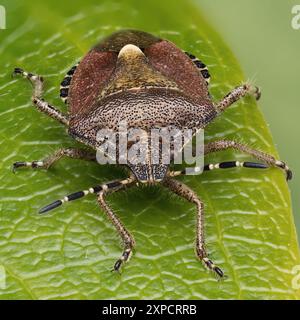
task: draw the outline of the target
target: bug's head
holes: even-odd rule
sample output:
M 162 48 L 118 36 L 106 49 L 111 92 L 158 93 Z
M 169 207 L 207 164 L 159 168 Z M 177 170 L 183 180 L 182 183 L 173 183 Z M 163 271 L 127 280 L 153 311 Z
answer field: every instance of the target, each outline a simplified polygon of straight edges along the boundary
M 154 133 L 157 131 L 135 129 L 133 134 L 130 130 L 128 135 L 130 138 L 128 142 L 127 155 L 127 162 L 128 166 L 136 178 L 139 182 L 148 184 L 157 183 L 161 182 L 165 177 L 169 168 L 170 160 L 168 149 L 162 152 L 162 139 L 159 140 Z
M 136 164 L 134 165 L 130 164 L 129 166 L 131 170 L 135 176 L 138 181 L 142 183 L 149 184 L 158 183 L 162 181 L 166 175 L 169 166 L 164 164 L 157 164 L 153 165 L 145 164 Z

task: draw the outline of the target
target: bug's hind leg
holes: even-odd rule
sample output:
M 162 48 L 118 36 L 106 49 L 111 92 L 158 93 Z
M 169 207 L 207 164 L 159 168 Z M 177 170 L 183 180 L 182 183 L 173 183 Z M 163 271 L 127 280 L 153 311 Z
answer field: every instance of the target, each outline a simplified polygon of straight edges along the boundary
M 99 192 L 98 197 L 98 202 L 100 206 L 105 212 L 115 227 L 119 234 L 123 242 L 124 247 L 123 252 L 120 258 L 116 261 L 112 270 L 112 271 L 116 271 L 119 272 L 123 264 L 127 262 L 130 258 L 132 254 L 133 249 L 135 245 L 135 241 L 133 237 L 129 232 L 124 226 L 120 220 L 107 203 L 105 198 L 106 190 L 103 190 Z
M 80 159 L 87 160 L 96 161 L 96 154 L 97 153 L 88 151 L 89 150 L 70 148 L 61 148 L 63 149 L 58 149 L 55 153 L 49 156 L 43 160 L 38 161 L 24 162 L 17 162 L 13 163 L 13 171 L 15 172 L 16 169 L 22 167 L 39 168 L 43 168 L 47 169 L 57 161 L 63 157 L 68 157 L 76 159 Z
M 248 94 L 253 95 L 257 101 L 258 100 L 259 100 L 261 96 L 261 93 L 259 88 L 251 85 L 247 83 L 246 84 L 239 86 L 235 88 L 230 92 L 220 101 L 216 104 L 215 105 L 216 109 L 218 112 L 222 112 L 225 110 L 235 102 L 243 97 Z
M 212 262 L 209 258 L 205 248 L 204 227 L 204 205 L 195 192 L 183 183 L 171 178 L 167 178 L 163 181 L 163 185 L 170 189 L 173 192 L 184 198 L 190 202 L 194 203 L 197 207 L 197 212 L 196 235 L 196 254 L 199 259 L 204 263 L 207 268 L 215 273 L 219 278 L 223 278 L 224 274 L 222 270 Z
M 257 159 L 262 161 L 271 166 L 279 168 L 285 171 L 287 180 L 292 180 L 292 171 L 288 167 L 284 161 L 278 160 L 273 156 L 258 150 L 253 149 L 246 145 L 230 140 L 220 140 L 218 141 L 214 141 L 209 143 L 204 146 L 204 153 L 205 155 L 210 153 L 224 150 L 228 149 L 232 149 L 237 150 L 252 156 Z
M 43 79 L 41 76 L 30 73 L 27 72 L 20 68 L 15 68 L 13 74 L 14 75 L 20 75 L 27 79 L 32 83 L 33 87 L 32 101 L 33 103 L 37 108 L 39 110 L 44 113 L 63 124 L 68 126 L 69 120 L 68 121 L 68 116 L 57 109 L 42 99 L 43 87 Z

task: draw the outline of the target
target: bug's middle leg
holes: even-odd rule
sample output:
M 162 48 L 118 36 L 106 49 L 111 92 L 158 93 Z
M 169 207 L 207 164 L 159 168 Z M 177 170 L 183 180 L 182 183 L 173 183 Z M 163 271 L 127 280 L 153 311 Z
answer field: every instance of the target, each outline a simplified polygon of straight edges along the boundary
M 107 203 L 106 198 L 106 192 L 107 191 L 103 190 L 98 193 L 98 202 L 100 206 L 105 212 L 115 227 L 119 234 L 123 242 L 124 247 L 123 252 L 121 256 L 115 263 L 112 271 L 119 271 L 124 263 L 126 263 L 130 258 L 132 254 L 133 249 L 135 245 L 135 241 L 133 237 L 125 227 L 123 224 Z
M 27 72 L 20 68 L 15 68 L 13 74 L 14 75 L 20 75 L 25 78 L 26 78 L 32 83 L 33 87 L 32 100 L 33 104 L 37 107 L 37 109 L 44 113 L 63 124 L 67 126 L 68 126 L 69 122 L 68 116 L 57 109 L 42 99 L 43 87 L 43 81 L 44 83 L 43 77 L 30 73 Z
M 235 88 L 225 96 L 222 100 L 218 102 L 215 106 L 218 112 L 222 112 L 225 110 L 235 102 L 243 97 L 248 94 L 252 95 L 257 99 L 255 100 L 259 100 L 261 93 L 259 88 L 251 85 L 247 83 L 246 84 L 239 86 Z
M 194 203 L 197 207 L 197 212 L 196 235 L 196 254 L 199 259 L 204 262 L 204 263 L 208 269 L 213 271 L 218 277 L 222 278 L 224 275 L 223 271 L 210 260 L 207 253 L 205 248 L 204 227 L 204 205 L 195 192 L 183 183 L 171 178 L 167 178 L 163 181 L 163 185 L 170 189 L 173 192 L 184 198 L 190 202 Z
M 26 162 L 17 162 L 13 163 L 13 170 L 14 172 L 17 168 L 24 167 L 39 168 L 43 168 L 47 169 L 57 161 L 63 157 L 65 156 L 70 158 L 87 160 L 94 161 L 96 160 L 96 154 L 95 152 L 91 152 L 83 149 L 69 148 L 62 148 L 60 149 L 59 149 L 53 154 L 44 159 L 45 160 Z

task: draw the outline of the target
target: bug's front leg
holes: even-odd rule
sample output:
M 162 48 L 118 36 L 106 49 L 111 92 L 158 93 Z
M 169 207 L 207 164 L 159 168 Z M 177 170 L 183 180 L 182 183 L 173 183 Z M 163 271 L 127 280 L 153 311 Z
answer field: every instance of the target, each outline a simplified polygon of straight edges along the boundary
M 44 113 L 63 124 L 67 126 L 68 126 L 69 123 L 68 116 L 57 109 L 42 99 L 43 87 L 43 79 L 41 76 L 30 73 L 27 72 L 20 68 L 15 68 L 13 72 L 13 75 L 20 75 L 27 79 L 32 83 L 33 87 L 32 101 L 33 103 L 37 108 L 39 110 Z
M 222 112 L 225 110 L 235 102 L 243 97 L 248 94 L 253 95 L 258 101 L 261 96 L 261 93 L 259 88 L 251 85 L 247 83 L 246 84 L 239 86 L 235 88 L 225 96 L 222 100 L 218 102 L 215 106 L 218 112 Z
M 17 168 L 23 167 L 38 168 L 43 168 L 47 169 L 57 161 L 63 157 L 65 156 L 68 157 L 76 159 L 81 159 L 85 160 L 96 161 L 96 156 L 95 152 L 91 152 L 83 149 L 67 148 L 61 148 L 63 149 L 58 149 L 55 153 L 49 156 L 43 160 L 27 162 L 15 162 L 12 167 L 14 173 Z
M 106 201 L 106 190 L 103 190 L 99 192 L 98 197 L 98 202 L 100 206 L 105 212 L 115 227 L 119 234 L 123 242 L 124 247 L 123 252 L 121 256 L 116 262 L 113 267 L 112 271 L 116 271 L 119 272 L 123 264 L 127 262 L 130 258 L 132 254 L 133 249 L 135 245 L 135 241 L 133 237 L 129 232 L 124 226 L 120 220 L 110 207 Z
M 204 146 L 204 154 L 206 155 L 210 153 L 224 150 L 228 149 L 232 149 L 237 150 L 252 156 L 257 159 L 262 161 L 271 166 L 279 168 L 285 171 L 287 180 L 292 180 L 292 172 L 286 164 L 286 163 L 282 161 L 277 159 L 273 156 L 258 150 L 253 149 L 246 145 L 230 140 L 220 140 L 218 141 L 214 141 L 209 143 Z
M 205 248 L 204 227 L 204 205 L 195 192 L 183 183 L 176 180 L 168 177 L 163 181 L 163 185 L 165 186 L 173 192 L 191 202 L 195 204 L 197 208 L 196 236 L 196 254 L 199 259 L 205 264 L 207 268 L 215 273 L 219 278 L 223 278 L 224 274 L 222 270 L 212 262 L 209 258 Z

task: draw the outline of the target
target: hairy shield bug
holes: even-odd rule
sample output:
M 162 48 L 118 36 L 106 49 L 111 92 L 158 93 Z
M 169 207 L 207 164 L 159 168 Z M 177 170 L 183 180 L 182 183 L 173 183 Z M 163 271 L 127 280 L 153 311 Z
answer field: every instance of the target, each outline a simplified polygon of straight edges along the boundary
M 96 161 L 96 150 L 101 144 L 97 137 L 99 130 L 106 129 L 116 131 L 120 122 L 126 121 L 128 127 L 142 129 L 147 133 L 153 128 L 173 126 L 180 129 L 188 128 L 194 133 L 212 121 L 233 103 L 247 94 L 253 95 L 257 100 L 261 96 L 258 88 L 246 83 L 235 88 L 217 103 L 213 103 L 208 91 L 209 73 L 206 65 L 193 55 L 183 51 L 170 42 L 147 33 L 134 30 L 124 30 L 115 33 L 103 40 L 88 52 L 79 64 L 71 68 L 61 83 L 60 96 L 68 105 L 68 114 L 63 113 L 42 99 L 43 77 L 25 71 L 16 67 L 13 74 L 19 74 L 28 79 L 33 85 L 32 102 L 38 109 L 66 126 L 70 135 L 75 139 L 89 147 L 92 151 L 69 148 L 61 149 L 43 160 L 28 162 L 17 162 L 13 164 L 14 171 L 18 167 L 48 168 L 63 156 Z M 219 277 L 224 277 L 224 272 L 208 258 L 204 241 L 204 205 L 196 193 L 186 185 L 178 181 L 174 177 L 186 174 L 186 170 L 172 171 L 167 163 L 160 161 L 154 163 L 150 155 L 156 151 L 149 143 L 146 149 L 144 162 L 131 161 L 126 164 L 130 173 L 128 178 L 99 185 L 69 195 L 42 208 L 39 213 L 44 213 L 65 203 L 82 197 L 88 194 L 96 194 L 99 205 L 109 217 L 122 239 L 124 247 L 121 257 L 116 261 L 113 270 L 118 271 L 130 257 L 135 244 L 134 239 L 107 203 L 106 198 L 107 194 L 141 183 L 160 183 L 178 195 L 195 204 L 197 209 L 196 234 L 196 253 L 198 258 Z M 277 160 L 271 155 L 253 149 L 246 145 L 233 141 L 222 140 L 210 142 L 204 146 L 204 155 L 231 148 L 249 154 L 263 163 L 231 161 L 204 165 L 203 170 L 223 169 L 237 167 L 263 169 L 273 166 L 284 170 L 289 180 L 293 175 L 284 162 Z M 195 166 L 194 171 L 200 171 Z M 130 149 L 127 144 L 125 150 Z

